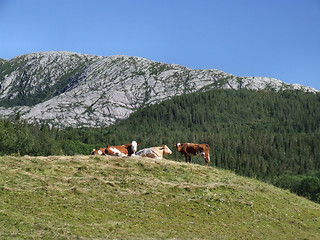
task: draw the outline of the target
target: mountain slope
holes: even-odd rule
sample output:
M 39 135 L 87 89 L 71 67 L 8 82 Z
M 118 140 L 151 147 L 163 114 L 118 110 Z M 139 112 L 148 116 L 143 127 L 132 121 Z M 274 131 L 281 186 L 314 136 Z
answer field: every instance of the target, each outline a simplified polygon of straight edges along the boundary
M 107 126 L 113 123 L 118 119 L 124 119 L 141 106 L 159 102 L 172 96 L 215 88 L 237 89 L 244 88 L 259 90 L 260 89 L 301 89 L 308 91 L 316 92 L 316 90 L 309 87 L 304 87 L 300 85 L 290 85 L 275 79 L 260 77 L 237 77 L 218 70 L 194 70 L 181 66 L 155 62 L 146 59 L 135 57 L 121 56 L 101 57 L 62 51 L 60 52 L 47 52 L 35 53 L 19 56 L 7 61 L 0 61 L 0 111 L 4 117 L 13 116 L 19 111 L 22 117 L 30 122 L 46 122 L 62 127 L 70 126 L 74 127 L 89 126 L 94 127 Z
M 320 219 L 320 209 L 319 205 L 285 191 L 252 179 L 240 177 L 230 172 L 207 167 L 164 160 L 156 160 L 145 158 L 123 158 L 87 156 L 31 157 L 0 157 L 0 238 L 71 239 L 75 238 L 86 239 L 206 239 L 319 239 L 320 235 L 319 223 Z

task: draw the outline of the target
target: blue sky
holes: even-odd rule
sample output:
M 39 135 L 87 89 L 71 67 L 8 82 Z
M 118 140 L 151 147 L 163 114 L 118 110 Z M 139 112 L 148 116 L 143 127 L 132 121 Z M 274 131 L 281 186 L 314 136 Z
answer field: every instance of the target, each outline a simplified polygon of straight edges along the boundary
M 81 53 L 105 56 L 119 54 L 142 57 L 156 61 L 182 65 L 194 69 L 218 69 L 239 76 L 256 76 L 273 77 L 288 83 L 297 83 L 315 88 L 320 90 L 320 0 L 158 0 L 0 0 L 0 58 L 10 59 L 16 56 L 32 52 L 66 50 Z

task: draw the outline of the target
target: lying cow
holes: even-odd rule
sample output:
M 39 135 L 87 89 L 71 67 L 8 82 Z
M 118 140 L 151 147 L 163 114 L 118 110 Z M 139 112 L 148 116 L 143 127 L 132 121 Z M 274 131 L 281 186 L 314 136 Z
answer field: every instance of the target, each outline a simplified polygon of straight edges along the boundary
M 137 141 L 131 141 L 133 142 L 124 145 L 116 146 L 109 146 L 109 144 L 105 150 L 105 154 L 108 155 L 125 157 L 128 156 L 135 156 L 135 154 L 137 150 L 137 146 L 141 144 L 136 142 Z
M 163 145 L 162 147 L 156 147 L 146 148 L 139 151 L 135 154 L 144 157 L 156 158 L 157 159 L 162 159 L 164 154 L 172 154 L 172 152 L 168 147 L 167 145 Z
M 207 167 L 210 161 L 210 152 L 209 154 L 210 148 L 208 144 L 204 144 L 186 143 L 175 143 L 177 144 L 173 145 L 177 147 L 177 151 L 186 157 L 185 158 L 186 162 L 191 162 L 191 156 L 201 156 L 205 159 L 206 163 L 206 165 Z
M 98 148 L 100 149 L 95 150 L 97 149 L 93 149 L 91 153 L 91 155 L 106 155 L 105 152 L 106 148 Z

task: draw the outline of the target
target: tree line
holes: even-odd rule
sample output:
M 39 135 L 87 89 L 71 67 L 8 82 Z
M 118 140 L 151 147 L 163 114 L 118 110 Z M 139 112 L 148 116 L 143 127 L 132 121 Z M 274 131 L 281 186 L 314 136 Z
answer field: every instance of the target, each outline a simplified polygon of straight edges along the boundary
M 238 174 L 256 178 L 276 185 L 285 188 L 316 201 L 320 201 L 320 94 L 305 93 L 301 91 L 255 91 L 243 89 L 241 90 L 214 90 L 178 96 L 164 102 L 143 108 L 131 114 L 129 118 L 118 122 L 107 128 L 72 128 L 60 129 L 42 124 L 27 124 L 18 117 L 14 120 L 0 119 L 0 154 L 57 155 L 89 154 L 92 149 L 112 145 L 124 144 L 133 140 L 141 142 L 141 148 L 166 144 L 171 148 L 175 142 L 189 142 L 208 143 L 211 147 L 211 166 L 228 169 Z M 185 160 L 173 149 L 173 153 L 169 158 L 181 161 Z M 204 164 L 204 160 L 200 158 L 193 158 L 193 163 Z

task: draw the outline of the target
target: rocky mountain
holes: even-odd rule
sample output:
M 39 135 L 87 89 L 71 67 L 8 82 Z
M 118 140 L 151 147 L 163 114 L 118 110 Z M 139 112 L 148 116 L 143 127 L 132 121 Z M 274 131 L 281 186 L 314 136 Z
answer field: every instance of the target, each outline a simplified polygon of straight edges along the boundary
M 19 112 L 22 118 L 30 122 L 44 122 L 61 127 L 95 127 L 108 126 L 117 120 L 126 118 L 134 111 L 140 107 L 159 102 L 176 95 L 198 91 L 204 91 L 215 88 L 236 89 L 244 88 L 257 90 L 266 89 L 274 90 L 289 89 L 300 89 L 311 92 L 318 92 L 314 89 L 296 84 L 290 85 L 276 79 L 263 77 L 239 77 L 216 70 L 194 70 L 178 65 L 155 62 L 146 59 L 119 55 L 107 57 L 88 55 L 62 51 L 56 52 L 44 52 L 22 55 L 9 60 L 0 59 L 0 114 L 4 117 L 13 117 Z

